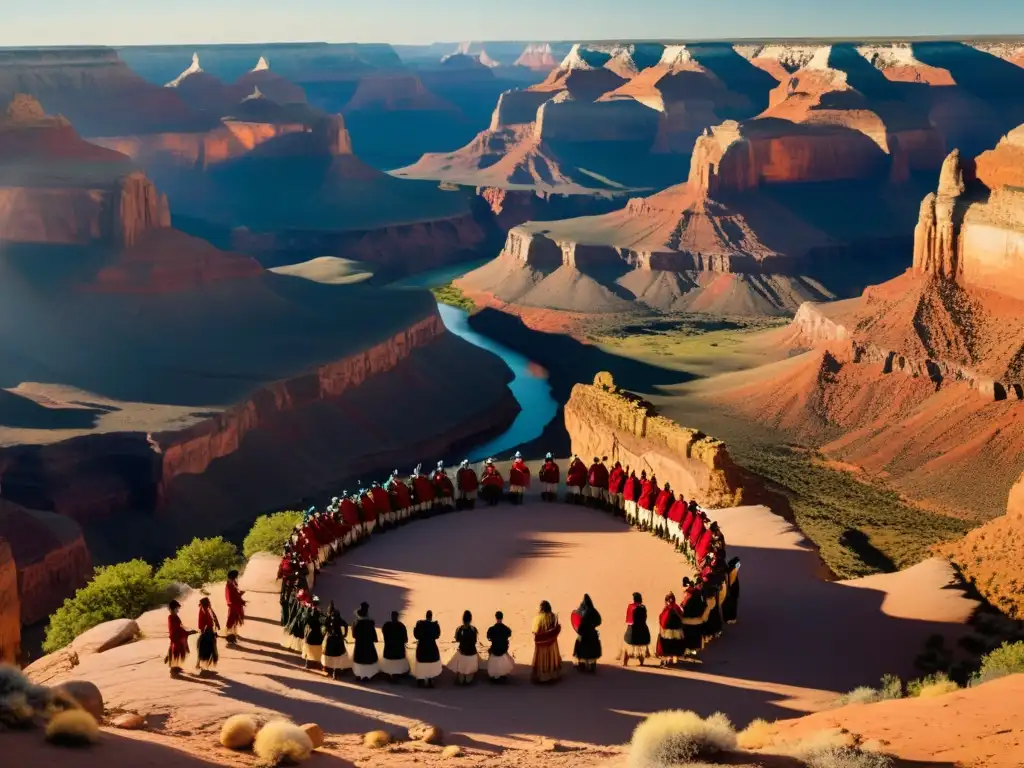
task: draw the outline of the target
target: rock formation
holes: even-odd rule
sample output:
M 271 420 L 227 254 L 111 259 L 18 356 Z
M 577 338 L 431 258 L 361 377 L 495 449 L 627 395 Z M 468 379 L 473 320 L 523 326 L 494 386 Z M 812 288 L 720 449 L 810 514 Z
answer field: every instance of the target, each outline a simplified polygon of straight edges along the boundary
M 4 539 L 0 538 L 0 663 L 13 664 L 19 659 L 21 644 L 21 610 L 19 597 L 17 568 L 10 544 Z
M 178 76 L 166 84 L 166 88 L 174 90 L 187 105 L 193 109 L 219 115 L 226 109 L 242 100 L 251 90 L 244 84 L 228 85 L 216 77 L 204 71 L 201 65 L 199 55 L 195 53 L 189 66 Z
M 256 88 L 270 100 L 279 104 L 306 103 L 306 96 L 304 90 L 272 70 L 266 58 L 261 56 L 255 67 L 235 81 L 235 85 L 250 93 Z
M 541 71 L 549 71 L 557 67 L 558 63 L 555 58 L 550 44 L 546 43 L 542 44 L 528 44 L 518 59 L 516 60 L 515 65 Z
M 658 476 L 659 483 L 670 482 L 672 490 L 709 507 L 733 506 L 744 503 L 744 477 L 729 455 L 724 443 L 695 430 L 686 429 L 668 419 L 655 414 L 652 407 L 633 395 L 616 389 L 610 373 L 598 373 L 593 385 L 576 384 L 564 409 L 567 430 L 571 436 L 573 452 L 586 461 L 592 456 L 608 456 L 610 462 L 618 461 L 638 472 L 643 469 Z

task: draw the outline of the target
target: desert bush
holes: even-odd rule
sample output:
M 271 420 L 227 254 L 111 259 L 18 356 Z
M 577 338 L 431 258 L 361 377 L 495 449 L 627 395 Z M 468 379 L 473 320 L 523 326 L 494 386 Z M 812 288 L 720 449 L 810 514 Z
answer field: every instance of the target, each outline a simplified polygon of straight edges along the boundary
M 629 768 L 668 768 L 690 761 L 703 759 L 721 752 L 733 750 L 737 745 L 737 736 L 732 724 L 724 714 L 716 713 L 705 719 L 691 711 L 673 710 L 653 714 L 643 721 L 634 731 L 631 742 L 629 756 Z
M 192 542 L 180 548 L 173 557 L 165 559 L 156 575 L 158 580 L 181 583 L 197 588 L 209 583 L 225 580 L 228 572 L 241 566 L 243 562 L 236 546 L 220 537 L 206 539 L 194 538 Z
M 230 716 L 223 724 L 219 739 L 222 746 L 235 750 L 247 749 L 252 746 L 258 729 L 257 721 L 253 716 L 244 714 Z
M 980 669 L 970 683 L 976 685 L 1013 674 L 1024 673 L 1024 641 L 1005 642 L 999 647 L 989 653 L 982 658 Z
M 50 617 L 43 646 L 44 652 L 51 653 L 66 646 L 76 637 L 85 631 L 104 622 L 124 618 L 136 618 L 144 612 L 153 608 L 165 599 L 165 585 L 154 576 L 152 566 L 137 559 L 123 563 L 96 568 L 92 579 L 71 597 Z
M 264 725 L 257 734 L 253 746 L 253 751 L 263 763 L 273 766 L 281 764 L 295 764 L 306 760 L 312 752 L 313 746 L 307 734 L 299 726 L 284 720 L 275 720 Z
M 48 742 L 61 746 L 85 746 L 95 743 L 99 738 L 100 730 L 95 718 L 89 713 L 81 709 L 72 709 L 56 713 L 46 725 L 45 736 Z
M 879 700 L 888 700 L 899 699 L 903 697 L 903 684 L 898 676 L 887 674 L 882 677 L 878 691 Z
M 879 691 L 873 688 L 866 686 L 861 686 L 839 697 L 836 702 L 836 706 L 845 706 L 855 704 L 862 704 L 873 703 L 881 700 Z
M 926 698 L 943 695 L 958 690 L 959 686 L 944 673 L 939 672 L 907 683 L 907 693 L 908 697 L 922 697 Z
M 260 552 L 266 552 L 277 555 L 283 554 L 284 548 L 295 528 L 303 520 L 303 513 L 299 511 L 284 511 L 276 513 L 260 516 L 255 522 L 252 528 L 243 541 L 243 554 L 247 559 Z
M 863 751 L 854 747 L 829 747 L 822 749 L 803 753 L 799 756 L 808 768 L 891 768 L 893 762 L 891 758 L 883 754 Z
M 763 749 L 774 744 L 777 732 L 777 726 L 762 719 L 755 719 L 742 731 L 737 734 L 737 746 L 742 749 L 754 751 Z

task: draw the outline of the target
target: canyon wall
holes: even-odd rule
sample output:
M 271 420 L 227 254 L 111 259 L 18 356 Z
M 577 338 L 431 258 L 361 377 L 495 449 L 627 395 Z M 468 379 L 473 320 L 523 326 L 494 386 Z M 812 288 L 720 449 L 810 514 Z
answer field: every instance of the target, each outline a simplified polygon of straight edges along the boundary
M 681 492 L 687 499 L 694 498 L 703 505 L 713 507 L 735 506 L 747 502 L 742 471 L 733 461 L 723 443 L 698 431 L 685 428 L 668 419 L 655 414 L 652 407 L 630 394 L 617 390 L 610 374 L 603 372 L 596 375 L 593 385 L 576 384 L 565 408 L 565 421 L 572 443 L 572 451 L 588 463 L 593 456 L 607 456 L 610 461 L 620 461 L 624 467 L 628 465 L 639 474 L 640 470 L 656 473 L 659 483 L 669 482 L 674 492 Z
M 17 569 L 9 543 L 0 537 L 0 663 L 16 663 L 20 653 L 21 631 L 21 612 L 18 588 Z

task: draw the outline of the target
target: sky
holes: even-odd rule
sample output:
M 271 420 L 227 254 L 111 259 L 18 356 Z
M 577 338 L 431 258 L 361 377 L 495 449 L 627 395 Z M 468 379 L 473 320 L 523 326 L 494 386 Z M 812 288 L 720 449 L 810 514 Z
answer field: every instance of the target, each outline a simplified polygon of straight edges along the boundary
M 615 40 L 780 37 L 851 37 L 968 36 L 1024 33 L 1024 0 L 165 0 L 163 0 L 1 0 L 0 46 L 279 42 L 295 41 L 421 43 L 469 40 Z

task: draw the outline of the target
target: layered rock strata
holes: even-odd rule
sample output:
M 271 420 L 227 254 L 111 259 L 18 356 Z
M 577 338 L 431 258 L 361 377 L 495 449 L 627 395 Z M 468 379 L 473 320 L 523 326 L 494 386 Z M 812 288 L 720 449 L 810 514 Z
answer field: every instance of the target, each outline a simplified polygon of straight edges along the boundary
M 4 539 L 0 537 L 0 663 L 15 664 L 19 658 L 21 646 L 21 609 L 18 588 L 18 579 L 17 568 L 10 544 Z
M 729 455 L 724 443 L 695 430 L 687 429 L 655 413 L 652 407 L 635 396 L 617 389 L 609 373 L 598 373 L 593 385 L 576 384 L 565 407 L 565 421 L 572 443 L 572 450 L 586 462 L 593 456 L 607 456 L 611 462 L 618 461 L 636 471 L 646 470 L 649 476 L 653 473 L 661 484 L 668 482 L 673 491 L 709 507 L 735 506 L 744 503 L 744 477 Z

